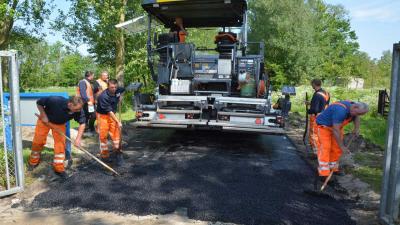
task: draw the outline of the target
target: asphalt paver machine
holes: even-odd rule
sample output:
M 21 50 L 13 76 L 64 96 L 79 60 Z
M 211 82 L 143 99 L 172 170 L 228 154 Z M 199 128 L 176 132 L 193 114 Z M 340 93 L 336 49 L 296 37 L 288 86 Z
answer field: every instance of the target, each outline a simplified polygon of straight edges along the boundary
M 274 104 L 271 96 L 272 92 L 268 75 L 265 70 L 264 53 L 264 44 L 260 42 L 248 42 L 247 37 L 247 0 L 144 0 L 141 5 L 148 15 L 142 19 L 146 19 L 148 39 L 147 43 L 148 57 L 148 64 L 153 78 L 158 85 L 154 94 L 148 94 L 140 93 L 140 84 L 134 85 L 135 92 L 134 103 L 137 120 L 134 124 L 138 127 L 186 129 L 200 128 L 247 132 L 255 132 L 271 134 L 284 134 L 285 117 L 290 109 L 290 95 L 296 94 L 293 87 L 283 87 L 282 93 L 284 97 Z M 202 48 L 190 42 L 183 43 L 179 41 L 179 37 L 176 32 L 156 33 L 161 29 L 153 29 L 153 23 L 157 23 L 169 29 L 175 26 L 176 18 L 181 18 L 186 29 L 196 28 L 200 30 L 204 28 L 213 28 L 216 32 L 212 38 L 215 44 L 214 48 Z

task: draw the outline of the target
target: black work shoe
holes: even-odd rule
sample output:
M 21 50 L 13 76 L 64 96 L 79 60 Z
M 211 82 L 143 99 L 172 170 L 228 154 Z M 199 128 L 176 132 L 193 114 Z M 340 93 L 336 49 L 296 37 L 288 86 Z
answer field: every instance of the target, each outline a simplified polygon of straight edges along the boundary
M 122 166 L 124 163 L 124 158 L 122 153 L 117 153 L 116 156 L 116 166 Z
M 60 181 L 64 181 L 68 179 L 69 178 L 67 173 L 65 172 L 55 172 L 56 178 L 56 179 Z
M 39 164 L 35 165 L 32 165 L 28 163 L 28 168 L 27 166 L 28 171 L 32 172 L 36 167 L 38 167 Z
M 111 157 L 107 157 L 109 158 L 101 158 L 101 161 L 107 164 L 114 162 L 113 161 Z
M 342 171 L 338 171 L 333 173 L 335 174 L 333 175 L 340 176 L 345 176 L 346 174 Z

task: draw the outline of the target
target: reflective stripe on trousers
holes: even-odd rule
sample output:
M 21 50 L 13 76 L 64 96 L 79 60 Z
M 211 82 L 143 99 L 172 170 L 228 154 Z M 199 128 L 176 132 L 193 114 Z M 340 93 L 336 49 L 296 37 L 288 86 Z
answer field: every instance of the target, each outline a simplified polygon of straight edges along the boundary
M 342 151 L 337 143 L 336 139 L 334 138 L 332 128 L 322 126 L 318 126 L 318 138 L 319 142 L 318 151 L 318 155 L 317 153 L 319 163 L 318 170 L 320 176 L 329 176 L 331 170 L 335 171 L 333 172 L 339 171 L 339 160 L 342 154 Z M 341 131 L 341 138 L 343 135 L 343 131 Z
M 32 143 L 32 150 L 29 159 L 29 165 L 38 165 L 40 161 L 40 156 L 44 146 L 46 144 L 47 136 L 50 130 L 50 128 L 44 124 L 41 120 L 37 120 L 34 137 Z M 65 137 L 61 135 L 56 131 L 52 130 L 52 135 L 54 139 L 54 154 L 53 167 L 56 172 L 64 172 L 64 165 L 63 163 L 65 159 Z M 65 133 L 66 129 L 65 124 L 52 124 L 50 125 L 56 128 Z
M 113 149 L 115 150 L 119 148 L 119 144 L 121 136 L 119 127 L 116 121 L 114 121 L 109 115 L 99 114 L 98 112 L 97 116 L 100 142 L 100 152 L 101 158 L 108 158 L 109 154 L 107 142 L 108 134 L 109 134 L 113 142 Z

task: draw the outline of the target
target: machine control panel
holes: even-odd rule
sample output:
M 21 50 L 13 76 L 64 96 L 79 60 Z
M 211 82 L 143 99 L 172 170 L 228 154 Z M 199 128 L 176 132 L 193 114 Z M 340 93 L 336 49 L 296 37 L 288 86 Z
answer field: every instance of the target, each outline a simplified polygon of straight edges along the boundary
M 253 77 L 255 74 L 255 69 L 256 61 L 253 59 L 239 59 L 238 62 L 238 73 L 241 74 L 246 73 L 250 73 Z

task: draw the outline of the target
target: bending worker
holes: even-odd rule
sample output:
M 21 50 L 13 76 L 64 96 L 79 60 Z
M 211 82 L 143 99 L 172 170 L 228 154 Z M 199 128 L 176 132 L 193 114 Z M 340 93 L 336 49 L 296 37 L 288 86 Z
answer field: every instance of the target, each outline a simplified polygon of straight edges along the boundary
M 338 173 L 339 171 L 339 160 L 343 152 L 343 151 L 350 152 L 345 146 L 343 142 L 343 130 L 346 125 L 352 121 L 354 125 L 353 135 L 359 136 L 360 121 L 360 117 L 368 112 L 368 105 L 362 102 L 340 101 L 331 104 L 317 117 L 318 133 L 319 146 L 318 147 L 318 158 L 319 166 L 318 168 L 319 176 L 324 177 L 329 176 L 331 172 Z
M 107 143 L 108 135 L 109 133 L 112 140 L 113 146 L 113 150 L 116 154 L 118 164 L 122 163 L 122 153 L 120 150 L 121 133 L 122 123 L 117 119 L 116 114 L 117 109 L 122 93 L 126 90 L 123 88 L 119 88 L 117 80 L 111 78 L 108 82 L 108 88 L 99 95 L 98 99 L 97 110 L 97 114 L 100 143 L 100 147 L 101 151 L 100 154 L 102 159 L 109 162 L 109 157 L 110 157 Z
M 32 143 L 32 150 L 29 159 L 29 170 L 31 171 L 36 167 L 37 167 L 40 161 L 41 152 L 46 142 L 47 136 L 51 128 L 49 126 L 53 127 L 58 130 L 65 133 L 66 129 L 66 122 L 74 118 L 80 125 L 78 129 L 78 133 L 74 145 L 76 146 L 80 146 L 81 138 L 85 128 L 85 122 L 86 120 L 85 115 L 82 109 L 83 105 L 83 100 L 79 97 L 75 96 L 68 99 L 59 96 L 43 97 L 37 101 L 37 107 L 40 113 L 40 119 L 37 120 L 34 137 Z M 64 167 L 65 151 L 65 137 L 60 134 L 56 131 L 52 129 L 52 133 L 54 140 L 54 156 L 53 165 L 56 176 L 57 175 L 64 179 L 67 177 Z
M 91 85 L 92 80 L 93 81 L 94 77 L 94 73 L 90 71 L 86 71 L 85 74 L 85 78 L 80 81 L 79 82 L 76 91 L 76 95 L 82 98 L 84 102 L 83 111 L 84 109 L 86 119 L 86 123 L 88 131 L 93 132 L 95 132 L 95 126 L 94 128 L 95 118 L 95 101 L 93 89 Z
M 313 79 L 311 83 L 312 87 L 315 91 L 311 100 L 310 107 L 307 113 L 310 115 L 309 119 L 309 131 L 308 129 L 309 137 L 309 142 L 312 149 L 315 155 L 317 155 L 318 140 L 317 129 L 316 117 L 324 110 L 328 107 L 330 100 L 330 96 L 328 92 L 322 89 L 322 84 L 321 80 L 317 79 Z

